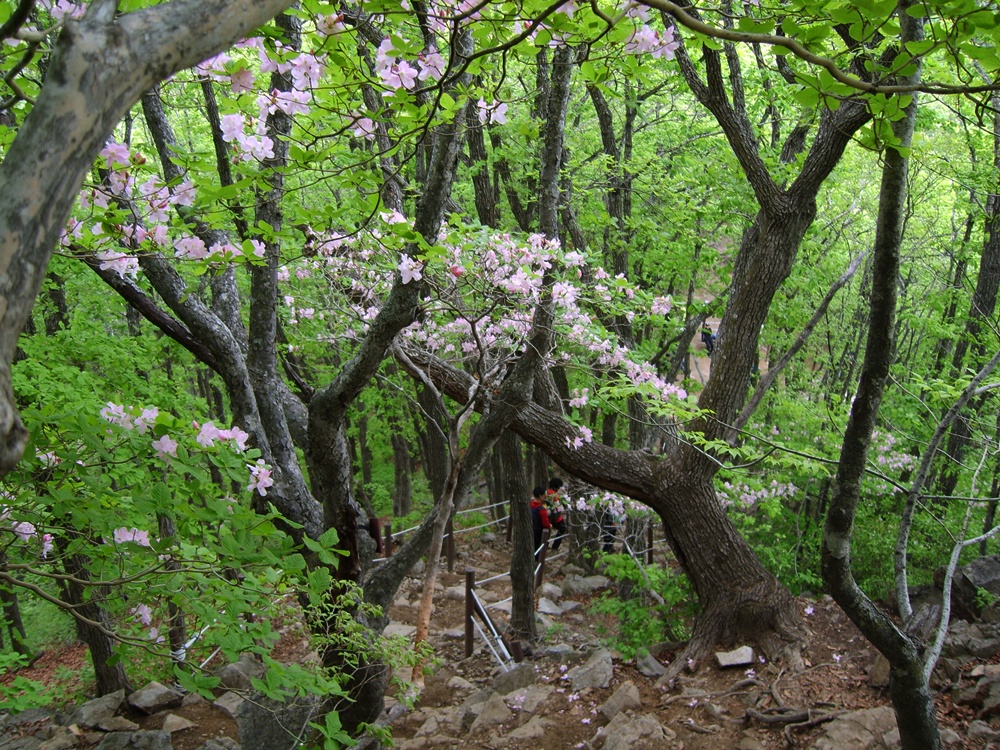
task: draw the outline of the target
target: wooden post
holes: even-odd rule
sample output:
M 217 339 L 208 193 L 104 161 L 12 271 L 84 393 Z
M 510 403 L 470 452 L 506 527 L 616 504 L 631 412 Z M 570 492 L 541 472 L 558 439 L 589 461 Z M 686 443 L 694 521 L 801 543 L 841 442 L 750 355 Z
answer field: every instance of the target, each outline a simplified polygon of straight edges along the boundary
M 473 595 L 473 591 L 475 587 L 475 574 L 472 568 L 466 568 L 465 599 L 465 657 L 468 658 L 472 655 L 474 648 L 474 639 L 473 616 L 474 608 Z
M 511 653 L 515 663 L 519 663 L 523 661 L 524 657 L 521 640 L 513 640 L 511 643 Z
M 453 526 L 453 515 L 448 521 L 446 529 L 446 550 L 448 573 L 454 573 L 455 553 L 455 546 Z
M 647 531 L 646 540 L 647 544 L 646 565 L 653 565 L 653 529 L 652 523 L 647 523 Z
M 551 533 L 550 529 L 543 529 L 541 539 L 541 549 L 539 554 L 538 567 L 535 579 L 534 586 L 536 589 L 540 586 L 544 576 L 545 563 L 549 537 Z
M 376 554 L 383 554 L 384 550 L 381 531 L 380 520 L 376 517 L 369 519 L 369 532 L 376 544 Z
M 385 557 L 387 558 L 392 557 L 393 549 L 392 527 L 391 522 L 385 525 L 384 530 L 384 545 Z

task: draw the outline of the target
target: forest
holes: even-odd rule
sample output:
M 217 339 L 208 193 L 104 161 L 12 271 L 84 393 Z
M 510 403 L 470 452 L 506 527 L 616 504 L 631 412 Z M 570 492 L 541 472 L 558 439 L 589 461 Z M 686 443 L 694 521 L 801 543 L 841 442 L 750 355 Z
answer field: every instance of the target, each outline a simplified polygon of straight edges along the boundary
M 6 0 L 0 3 L 0 525 L 1 673 L 26 665 L 55 621 L 88 645 L 98 695 L 162 674 L 193 691 L 210 692 L 218 680 L 183 659 L 192 632 L 233 659 L 275 641 L 268 613 L 278 598 L 293 602 L 313 635 L 318 665 L 273 664 L 264 689 L 273 697 L 308 691 L 327 701 L 319 745 L 340 747 L 378 717 L 391 666 L 411 665 L 417 687 L 446 524 L 462 506 L 508 503 L 513 535 L 513 634 L 535 638 L 530 490 L 555 472 L 567 478 L 573 513 L 654 519 L 673 555 L 670 599 L 656 610 L 663 632 L 685 635 L 684 664 L 721 646 L 752 642 L 769 658 L 799 669 L 805 634 L 794 596 L 827 591 L 891 665 L 890 691 L 904 749 L 941 747 L 928 678 L 940 648 L 907 632 L 912 589 L 930 583 L 935 570 L 995 552 L 1000 484 L 996 300 L 1000 276 L 1000 14 L 996 5 L 968 0 L 751 1 L 375 0 L 341 4 L 310 0 Z M 416 641 L 402 651 L 379 638 L 401 580 L 420 558 L 427 561 Z M 391 558 L 378 558 L 374 522 L 417 527 Z M 42 698 L 23 680 L 4 700 L 25 708 Z

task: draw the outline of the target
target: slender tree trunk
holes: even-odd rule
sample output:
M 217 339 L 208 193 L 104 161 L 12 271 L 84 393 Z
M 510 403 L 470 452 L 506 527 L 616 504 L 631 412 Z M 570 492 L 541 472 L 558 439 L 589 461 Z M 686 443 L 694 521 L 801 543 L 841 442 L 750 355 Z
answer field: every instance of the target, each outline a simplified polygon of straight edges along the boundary
M 534 602 L 534 558 L 532 521 L 529 505 L 531 492 L 526 480 L 520 437 L 510 430 L 504 430 L 494 449 L 501 475 L 502 493 L 510 504 L 513 546 L 510 571 L 513 597 L 510 624 L 512 638 L 530 641 L 537 637 Z

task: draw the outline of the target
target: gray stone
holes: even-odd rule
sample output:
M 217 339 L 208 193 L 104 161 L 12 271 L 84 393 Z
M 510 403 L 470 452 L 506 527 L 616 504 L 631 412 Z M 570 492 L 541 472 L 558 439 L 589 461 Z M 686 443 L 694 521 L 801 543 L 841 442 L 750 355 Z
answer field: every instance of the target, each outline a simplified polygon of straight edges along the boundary
M 213 704 L 231 718 L 235 718 L 238 709 L 245 699 L 237 693 L 229 691 L 225 693 L 216 700 Z
M 442 635 L 447 638 L 452 639 L 464 639 L 465 635 L 464 628 L 456 628 L 454 629 L 449 629 L 444 631 Z
M 588 688 L 607 688 L 613 676 L 613 664 L 610 652 L 606 649 L 599 649 L 582 665 L 571 669 L 567 674 L 572 686 L 572 690 L 576 692 Z
M 442 724 L 445 723 L 436 713 L 432 713 L 423 723 L 418 729 L 415 734 L 416 737 L 431 736 L 439 734 L 442 730 Z
M 940 733 L 942 743 L 946 746 L 956 744 L 962 741 L 962 738 L 952 729 L 947 727 L 942 729 Z
M 129 696 L 128 701 L 135 708 L 147 714 L 152 714 L 165 709 L 179 707 L 183 699 L 183 694 L 158 682 L 154 681 Z
M 121 706 L 125 698 L 125 690 L 119 690 L 112 693 L 87 702 L 73 713 L 69 723 L 90 728 L 99 726 L 101 722 L 113 716 Z
M 512 610 L 512 601 L 508 600 L 492 606 L 489 609 L 498 611 L 506 614 L 510 614 Z
M 575 574 L 568 574 L 564 579 L 562 588 L 564 595 L 588 595 L 601 588 L 605 588 L 611 583 L 607 577 L 598 575 L 585 577 Z
M 559 573 L 564 576 L 574 575 L 583 576 L 586 571 L 581 567 L 571 563 L 567 563 L 560 569 Z
M 984 740 L 993 739 L 1000 736 L 1000 732 L 994 729 L 991 725 L 984 721 L 978 719 L 971 722 L 968 726 L 967 731 L 967 735 L 969 739 L 978 740 Z
M 231 663 L 223 666 L 216 673 L 222 687 L 228 690 L 232 690 L 247 691 L 251 689 L 251 685 L 250 678 L 235 664 Z
M 813 750 L 866 750 L 879 747 L 884 737 L 892 732 L 896 727 L 896 719 L 892 708 L 887 705 L 876 708 L 856 711 L 842 716 L 825 725 L 823 731 L 812 746 Z
M 539 716 L 533 716 L 527 723 L 516 729 L 510 732 L 505 736 L 509 739 L 522 740 L 541 739 L 545 736 L 547 728 L 551 723 Z
M 868 684 L 872 687 L 877 688 L 887 688 L 889 684 L 890 670 L 890 665 L 886 657 L 879 653 L 875 657 L 875 658 L 869 674 Z
M 465 585 L 459 585 L 461 586 L 456 586 L 446 589 L 444 593 L 445 599 L 455 601 L 464 601 L 466 594 Z
M 411 637 L 416 631 L 416 627 L 411 625 L 391 621 L 386 627 L 383 632 L 384 635 L 389 636 L 401 636 L 405 638 Z
M 172 746 L 169 733 L 162 731 L 139 731 L 137 732 L 117 732 L 106 735 L 95 750 L 172 750 Z
M 542 650 L 541 655 L 560 664 L 569 664 L 582 663 L 586 658 L 586 654 L 577 651 L 570 645 L 563 643 L 550 646 Z
M 744 646 L 728 652 L 716 652 L 715 656 L 717 663 L 720 668 L 731 668 L 751 665 L 755 663 L 755 655 L 751 646 Z
M 121 716 L 112 716 L 102 720 L 97 727 L 105 732 L 134 732 L 140 729 L 139 725 Z
M 558 586 L 550 582 L 546 581 L 541 586 L 539 590 L 539 594 L 553 601 L 558 600 L 562 595 L 562 589 Z
M 952 606 L 953 618 L 960 618 L 966 620 L 975 620 L 982 614 L 982 599 L 979 593 L 981 589 L 993 595 L 1000 595 L 1000 554 L 978 558 L 957 570 L 952 580 Z M 943 588 L 944 567 L 935 570 L 934 579 L 937 588 Z
M 610 720 L 623 711 L 641 707 L 641 700 L 638 689 L 634 683 L 630 681 L 625 681 L 599 709 L 602 714 Z
M 170 713 L 165 718 L 162 727 L 163 731 L 169 732 L 170 734 L 199 726 L 194 722 L 189 720 L 181 716 Z
M 571 611 L 583 606 L 580 602 L 572 600 L 567 600 L 562 602 L 558 605 L 560 608 L 562 613 L 564 614 Z
M 539 706 L 546 701 L 555 689 L 550 686 L 530 686 L 532 687 L 523 688 L 511 693 L 504 697 L 505 702 L 511 710 L 526 715 L 534 714 L 538 710 Z
M 498 675 L 494 681 L 492 687 L 495 692 L 502 696 L 520 689 L 533 685 L 537 683 L 537 674 L 533 665 L 528 663 L 522 663 L 507 671 Z
M 449 679 L 447 683 L 447 687 L 452 690 L 470 691 L 475 689 L 475 686 L 467 680 L 457 675 Z
M 79 745 L 79 738 L 67 727 L 57 726 L 59 727 L 53 727 L 54 733 L 51 737 L 43 742 L 38 746 L 38 750 L 69 750 Z
M 200 705 L 208 702 L 205 697 L 196 692 L 186 693 L 182 701 L 182 707 L 187 707 Z
M 492 532 L 487 532 L 481 535 L 481 540 L 485 543 L 491 543 L 497 541 L 497 535 Z
M 266 675 L 267 667 L 257 655 L 250 653 L 241 653 L 236 664 L 248 677 L 260 679 Z
M 561 607 L 545 597 L 540 597 L 537 607 L 537 611 L 543 614 L 552 615 L 560 615 L 564 612 Z
M 766 750 L 764 745 L 748 731 L 744 731 L 736 747 L 736 750 Z
M 605 750 L 629 750 L 640 741 L 647 741 L 651 743 L 660 743 L 676 739 L 676 733 L 669 729 L 663 727 L 656 718 L 648 714 L 632 717 L 625 713 L 618 713 L 607 726 L 600 729 L 591 741 L 592 747 L 601 747 Z
M 475 734 L 486 729 L 494 727 L 510 721 L 514 717 L 499 694 L 494 693 L 486 703 L 482 705 L 481 709 L 469 729 L 470 734 Z
M 298 746 L 300 737 L 309 731 L 309 723 L 317 720 L 320 701 L 318 697 L 309 695 L 284 702 L 261 696 L 245 701 L 237 708 L 235 718 L 241 743 L 256 750 L 290 750 Z
M 639 649 L 636 656 L 636 666 L 642 675 L 652 678 L 657 678 L 663 676 L 667 671 L 666 667 L 654 656 L 646 649 Z

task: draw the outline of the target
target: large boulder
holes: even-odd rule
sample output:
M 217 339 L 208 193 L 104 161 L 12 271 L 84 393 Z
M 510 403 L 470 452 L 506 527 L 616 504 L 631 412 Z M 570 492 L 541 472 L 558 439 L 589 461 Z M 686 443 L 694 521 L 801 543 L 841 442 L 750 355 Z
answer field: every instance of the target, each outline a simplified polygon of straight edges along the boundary
M 574 692 L 589 688 L 607 688 L 613 676 L 613 662 L 610 652 L 606 649 L 599 649 L 593 653 L 586 663 L 570 670 L 566 675 L 570 682 Z
M 991 598 L 1000 596 L 1000 554 L 978 558 L 957 570 L 952 581 L 952 617 L 971 621 L 979 618 Z M 943 588 L 945 570 L 943 567 L 934 572 L 934 581 L 938 588 Z
M 299 746 L 310 733 L 310 723 L 319 720 L 320 699 L 316 696 L 307 696 L 283 702 L 259 696 L 238 705 L 235 716 L 241 745 L 256 750 L 289 750 Z

